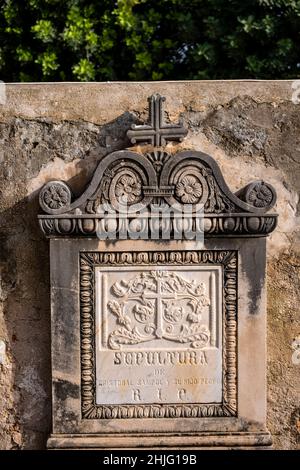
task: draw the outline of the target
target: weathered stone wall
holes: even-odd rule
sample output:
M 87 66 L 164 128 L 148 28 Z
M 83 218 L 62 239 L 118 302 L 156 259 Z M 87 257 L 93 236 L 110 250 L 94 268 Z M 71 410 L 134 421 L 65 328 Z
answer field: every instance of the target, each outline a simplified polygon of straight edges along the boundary
M 147 118 L 147 97 L 157 91 L 167 97 L 166 108 L 169 118 L 175 122 L 180 114 L 189 130 L 188 138 L 175 148 L 201 150 L 213 156 L 218 162 L 229 186 L 234 191 L 255 179 L 265 179 L 276 188 L 278 195 L 279 226 L 268 240 L 268 426 L 274 437 L 274 449 L 291 449 L 299 447 L 300 425 L 300 365 L 292 362 L 292 341 L 300 332 L 300 235 L 300 183 L 300 106 L 292 102 L 292 81 L 233 81 L 215 82 L 196 82 L 57 84 L 11 84 L 6 86 L 6 103 L 0 105 L 0 338 L 6 344 L 6 355 L 0 369 L 0 449 L 43 448 L 51 426 L 49 274 L 48 243 L 41 234 L 37 221 L 38 206 L 37 199 L 38 191 L 45 182 L 56 178 L 68 181 L 76 193 L 80 194 L 100 159 L 114 150 L 125 148 L 129 143 L 125 136 L 130 124 Z

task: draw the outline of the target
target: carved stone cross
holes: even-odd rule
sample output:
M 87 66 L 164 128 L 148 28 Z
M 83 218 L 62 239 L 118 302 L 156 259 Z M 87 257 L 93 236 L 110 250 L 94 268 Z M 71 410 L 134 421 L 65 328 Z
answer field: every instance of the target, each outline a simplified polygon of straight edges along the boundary
M 149 104 L 149 123 L 144 125 L 137 125 L 133 124 L 127 134 L 127 135 L 133 145 L 138 142 L 143 143 L 149 143 L 156 147 L 158 147 L 166 145 L 166 141 L 182 141 L 187 134 L 187 130 L 183 127 L 181 123 L 177 124 L 165 124 L 164 115 L 163 103 L 166 99 L 157 93 L 148 98 Z
M 143 292 L 142 297 L 145 299 L 156 300 L 156 329 L 155 333 L 157 338 L 162 338 L 164 333 L 163 326 L 162 303 L 165 300 L 169 299 L 176 300 L 176 293 L 169 293 L 163 292 L 162 287 L 162 280 L 158 277 L 156 280 L 157 287 L 156 292 L 146 293 L 148 292 Z

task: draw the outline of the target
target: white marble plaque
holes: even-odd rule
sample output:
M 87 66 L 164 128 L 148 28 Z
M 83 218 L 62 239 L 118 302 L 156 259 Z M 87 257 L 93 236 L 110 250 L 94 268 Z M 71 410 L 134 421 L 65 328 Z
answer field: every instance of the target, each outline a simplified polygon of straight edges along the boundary
M 106 404 L 195 403 L 222 403 L 222 268 L 218 266 L 192 266 L 157 265 L 146 267 L 96 267 L 96 401 L 97 405 Z

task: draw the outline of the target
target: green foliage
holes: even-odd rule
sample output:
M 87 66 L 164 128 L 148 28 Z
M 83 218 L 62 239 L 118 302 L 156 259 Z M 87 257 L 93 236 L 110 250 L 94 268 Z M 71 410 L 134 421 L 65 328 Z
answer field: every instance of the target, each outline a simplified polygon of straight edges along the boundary
M 0 79 L 6 81 L 78 80 L 82 81 L 194 79 L 269 78 L 296 78 L 300 76 L 300 0 L 57 0 L 0 0 Z
M 31 30 L 36 38 L 41 40 L 44 43 L 53 42 L 54 38 L 55 40 L 56 33 L 55 29 L 51 21 L 47 20 L 38 20 L 34 26 L 32 26 Z

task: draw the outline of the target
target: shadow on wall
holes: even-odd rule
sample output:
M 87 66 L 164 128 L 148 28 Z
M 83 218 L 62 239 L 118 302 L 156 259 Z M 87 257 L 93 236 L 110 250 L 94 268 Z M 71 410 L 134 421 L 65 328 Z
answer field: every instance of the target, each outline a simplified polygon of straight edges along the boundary
M 44 448 L 46 436 L 50 430 L 51 403 L 50 346 L 49 258 L 47 241 L 43 239 L 37 223 L 36 216 L 38 210 L 37 197 L 30 201 L 24 199 L 15 206 L 1 214 L 1 247 L 0 262 L 2 267 L 3 310 L 7 336 L 8 360 L 12 362 L 11 376 L 6 379 L 13 380 L 13 384 L 5 384 L 10 395 L 4 402 L 6 418 L 6 424 L 2 423 L 5 434 L 10 434 L 11 440 L 11 446 L 7 435 L 5 448 Z
M 0 270 L 1 278 L 0 300 L 3 304 L 4 327 L 0 337 L 7 343 L 7 367 L 1 366 L 0 388 L 3 392 L 0 410 L 0 448 L 44 449 L 46 445 L 46 440 L 51 430 L 51 366 L 50 343 L 49 242 L 44 237 L 38 225 L 37 215 L 40 211 L 38 203 L 39 188 L 13 206 L 13 201 L 18 199 L 17 195 L 26 194 L 26 188 L 30 182 L 44 172 L 41 184 L 50 180 L 63 178 L 51 163 L 58 157 L 63 165 L 74 162 L 73 177 L 65 180 L 74 191 L 75 198 L 82 193 L 100 159 L 112 151 L 123 149 L 129 144 L 125 134 L 131 124 L 139 122 L 135 115 L 126 113 L 102 127 L 83 122 L 54 122 L 48 119 L 27 120 L 15 118 L 0 127 L 0 136 L 7 147 L 7 153 L 0 163 L 0 195 L 12 200 L 11 207 L 0 212 Z M 6 200 L 6 207 L 11 204 Z

